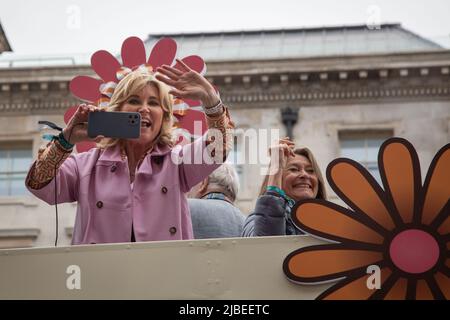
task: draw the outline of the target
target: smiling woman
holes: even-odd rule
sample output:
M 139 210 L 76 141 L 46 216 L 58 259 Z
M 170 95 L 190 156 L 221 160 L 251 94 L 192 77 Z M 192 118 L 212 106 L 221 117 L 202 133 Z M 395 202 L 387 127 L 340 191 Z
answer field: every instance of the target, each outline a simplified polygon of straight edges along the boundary
M 134 182 L 136 166 L 139 166 L 145 155 L 157 144 L 172 146 L 173 144 L 171 133 L 172 129 L 172 103 L 168 91 L 168 87 L 163 83 L 159 81 L 151 74 L 134 71 L 127 75 L 118 85 L 114 91 L 107 111 L 139 112 L 141 115 L 141 130 L 139 139 L 121 139 L 105 138 L 100 140 L 99 147 L 103 149 L 119 145 L 121 150 L 122 154 L 127 156 L 130 169 L 130 181 Z
M 269 149 L 271 160 L 269 168 L 269 172 L 266 176 L 262 184 L 259 197 L 256 203 L 254 212 L 247 217 L 243 231 L 243 236 L 266 236 L 303 234 L 294 224 L 291 215 L 291 210 L 295 203 L 301 200 L 308 199 L 327 199 L 325 184 L 319 167 L 311 151 L 307 148 L 299 148 L 295 149 L 294 143 L 287 138 L 280 140 L 278 144 Z
M 230 119 L 227 108 L 221 102 L 216 91 L 204 77 L 178 59 L 177 68 L 163 65 L 155 70 L 161 74 L 154 74 L 152 67 L 136 68 L 121 79 L 115 87 L 111 87 L 112 94 L 106 108 L 90 105 L 81 105 L 59 137 L 40 150 L 38 157 L 29 170 L 25 185 L 34 195 L 48 203 L 78 202 L 76 218 L 72 244 L 84 244 L 141 241 L 193 239 L 191 219 L 185 194 L 222 164 L 230 147 L 232 136 L 231 130 L 234 126 Z M 180 148 L 174 148 L 171 134 L 173 113 L 171 95 L 181 98 L 201 101 L 205 110 L 208 129 L 203 137 Z M 138 139 L 116 139 L 100 136 L 93 138 L 88 137 L 86 124 L 89 113 L 102 111 L 140 112 L 141 116 L 141 133 Z M 97 148 L 93 148 L 87 152 L 71 155 L 72 148 L 77 143 L 88 140 L 97 142 Z M 200 162 L 193 162 L 191 158 L 197 159 L 196 154 L 204 155 Z M 223 134 L 219 140 L 218 132 Z

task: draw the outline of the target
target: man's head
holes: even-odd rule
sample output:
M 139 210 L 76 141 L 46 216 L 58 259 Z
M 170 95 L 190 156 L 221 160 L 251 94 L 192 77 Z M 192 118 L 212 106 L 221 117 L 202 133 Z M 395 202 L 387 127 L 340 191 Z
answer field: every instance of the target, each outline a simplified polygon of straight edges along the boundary
M 236 171 L 233 167 L 234 166 L 224 163 L 199 184 L 194 187 L 189 193 L 189 196 L 193 198 L 201 198 L 210 193 L 215 192 L 222 193 L 233 203 L 236 199 L 239 188 L 239 178 Z

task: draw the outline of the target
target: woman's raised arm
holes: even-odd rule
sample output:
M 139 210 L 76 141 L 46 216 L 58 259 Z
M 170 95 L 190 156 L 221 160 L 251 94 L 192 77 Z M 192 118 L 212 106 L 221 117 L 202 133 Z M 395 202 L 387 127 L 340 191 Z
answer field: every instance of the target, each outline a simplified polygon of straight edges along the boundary
M 206 141 L 200 139 L 189 145 L 184 146 L 183 151 L 183 158 L 191 161 L 184 162 L 182 168 L 185 178 L 184 184 L 187 190 L 199 182 L 213 171 L 224 162 L 232 146 L 234 124 L 231 119 L 228 109 L 222 102 L 214 87 L 200 74 L 192 69 L 180 60 L 177 60 L 179 69 L 165 65 L 157 69 L 156 78 L 161 81 L 172 87 L 169 93 L 173 94 L 176 98 L 198 100 L 202 101 L 203 107 L 206 114 L 206 120 L 208 127 L 206 134 Z M 205 149 L 206 147 L 208 159 L 202 159 L 201 163 L 196 163 L 195 159 L 199 159 L 195 155 L 200 153 L 203 158 Z M 212 164 L 210 160 L 214 160 Z

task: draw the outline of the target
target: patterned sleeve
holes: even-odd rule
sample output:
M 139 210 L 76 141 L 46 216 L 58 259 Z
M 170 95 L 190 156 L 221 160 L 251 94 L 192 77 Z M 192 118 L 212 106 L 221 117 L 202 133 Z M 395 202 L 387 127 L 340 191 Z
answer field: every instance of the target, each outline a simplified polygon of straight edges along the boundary
M 220 159 L 224 162 L 227 156 L 233 145 L 233 130 L 235 126 L 233 121 L 231 120 L 228 108 L 224 106 L 224 112 L 218 116 L 212 117 L 206 115 L 206 119 L 208 127 L 207 136 L 207 147 L 211 155 L 214 159 L 216 154 L 220 154 L 224 156 Z
M 39 149 L 38 156 L 37 160 L 35 161 L 30 169 L 26 178 L 26 185 L 33 189 L 40 189 L 47 185 L 55 176 L 56 171 L 69 156 L 73 150 L 68 150 L 62 147 L 58 141 L 54 140 L 50 142 L 45 146 Z
M 224 112 L 218 116 L 212 117 L 206 116 L 206 121 L 209 128 L 202 137 L 195 140 L 191 143 L 175 149 L 175 152 L 178 153 L 177 157 L 180 157 L 179 169 L 180 173 L 180 185 L 183 192 L 188 192 L 192 187 L 200 182 L 208 176 L 223 163 L 224 163 L 233 143 L 234 123 L 231 121 L 228 109 L 224 106 Z

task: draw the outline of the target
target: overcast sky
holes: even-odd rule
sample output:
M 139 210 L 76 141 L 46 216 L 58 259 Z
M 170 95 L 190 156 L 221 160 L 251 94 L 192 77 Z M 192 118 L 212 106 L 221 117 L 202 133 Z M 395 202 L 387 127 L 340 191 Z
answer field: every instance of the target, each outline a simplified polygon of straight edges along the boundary
M 363 24 L 381 22 L 398 22 L 412 31 L 446 45 L 450 45 L 450 0 L 287 0 L 257 1 L 235 0 L 163 0 L 159 1 L 127 0 L 116 1 L 112 0 L 0 0 L 0 21 L 14 51 L 19 54 L 30 54 L 91 53 L 100 49 L 118 52 L 124 39 L 132 35 L 145 39 L 149 33 L 170 33 L 177 32 L 243 30 Z

